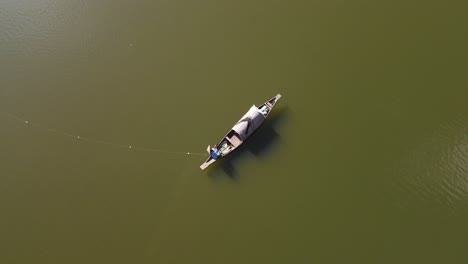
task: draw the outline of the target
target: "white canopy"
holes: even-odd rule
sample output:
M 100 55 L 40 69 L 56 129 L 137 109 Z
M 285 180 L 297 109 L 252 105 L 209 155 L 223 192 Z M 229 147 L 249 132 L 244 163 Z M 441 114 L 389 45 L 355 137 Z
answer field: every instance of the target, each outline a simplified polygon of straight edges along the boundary
M 264 115 L 259 112 L 258 108 L 254 105 L 253 105 L 245 115 L 236 123 L 232 129 L 238 133 L 242 141 L 245 141 L 261 124 L 265 119 Z

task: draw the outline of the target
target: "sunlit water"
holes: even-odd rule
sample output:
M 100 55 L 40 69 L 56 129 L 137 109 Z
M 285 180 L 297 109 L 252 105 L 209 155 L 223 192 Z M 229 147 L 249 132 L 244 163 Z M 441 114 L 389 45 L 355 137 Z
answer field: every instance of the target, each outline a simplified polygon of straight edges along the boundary
M 468 182 L 467 33 L 467 4 L 461 1 L 326 2 L 296 1 L 86 1 L 6 0 L 0 2 L 0 213 L 0 263 L 445 263 L 466 263 L 468 259 Z M 216 143 L 253 103 L 259 105 L 278 93 L 284 95 L 265 124 L 244 146 L 203 173 L 199 168 L 207 145 Z

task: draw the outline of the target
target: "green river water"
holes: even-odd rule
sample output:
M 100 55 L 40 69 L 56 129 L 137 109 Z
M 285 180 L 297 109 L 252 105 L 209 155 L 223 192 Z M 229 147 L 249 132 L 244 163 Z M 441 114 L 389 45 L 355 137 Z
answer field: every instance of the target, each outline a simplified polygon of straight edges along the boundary
M 360 263 L 468 263 L 468 1 L 371 1 L 367 0 L 347 1 L 229 1 L 19 0 L 1 0 L 0 13 L 0 263 L 204 263 Z M 264 125 L 244 146 L 206 171 L 199 170 L 207 145 L 216 143 L 251 106 L 260 104 L 279 93 L 283 96 Z

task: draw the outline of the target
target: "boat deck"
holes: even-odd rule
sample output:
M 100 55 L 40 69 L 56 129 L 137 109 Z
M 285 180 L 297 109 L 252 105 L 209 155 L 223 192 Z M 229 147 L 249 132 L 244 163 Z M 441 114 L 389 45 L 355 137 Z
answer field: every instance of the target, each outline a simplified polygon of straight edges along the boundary
M 240 145 L 241 143 L 242 145 L 242 141 L 235 135 L 230 136 L 232 137 L 226 137 L 226 138 L 232 145 L 236 147 Z

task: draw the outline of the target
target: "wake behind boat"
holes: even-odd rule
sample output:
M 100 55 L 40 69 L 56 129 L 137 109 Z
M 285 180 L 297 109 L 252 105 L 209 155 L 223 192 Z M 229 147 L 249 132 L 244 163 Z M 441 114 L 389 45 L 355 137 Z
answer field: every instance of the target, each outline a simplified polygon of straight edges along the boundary
M 278 100 L 282 97 L 279 93 L 277 95 L 258 107 L 254 105 L 248 111 L 232 128 L 221 141 L 212 148 L 208 145 L 207 151 L 210 156 L 200 167 L 203 170 L 220 158 L 226 156 L 240 146 L 249 136 L 253 134 L 265 120 Z

